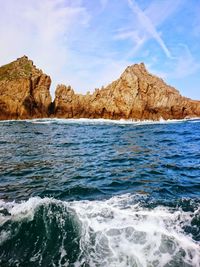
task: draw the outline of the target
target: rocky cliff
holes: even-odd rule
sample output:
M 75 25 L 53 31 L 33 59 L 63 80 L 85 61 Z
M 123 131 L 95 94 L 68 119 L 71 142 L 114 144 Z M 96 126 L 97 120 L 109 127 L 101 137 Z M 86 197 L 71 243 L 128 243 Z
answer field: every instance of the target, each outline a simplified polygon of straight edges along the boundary
M 126 69 L 119 79 L 113 82 L 105 88 L 95 90 L 94 94 L 89 94 L 85 95 L 75 94 L 73 89 L 69 86 L 59 85 L 56 90 L 54 106 L 55 108 L 54 112 L 56 117 L 73 118 L 79 118 L 83 117 L 88 118 L 125 119 L 150 120 L 169 119 L 182 119 L 188 117 L 193 117 L 200 116 L 200 101 L 195 101 L 181 96 L 179 92 L 174 88 L 168 85 L 161 79 L 151 74 L 146 70 L 145 65 L 142 63 L 130 66 Z
M 51 103 L 51 98 L 49 90 L 51 82 L 50 77 L 45 74 L 34 66 L 32 61 L 25 56 L 9 64 L 0 67 L 0 119 L 20 119 L 33 118 L 48 117 L 48 113 L 49 107 Z
M 56 90 L 54 103 L 51 103 L 51 98 L 49 90 L 51 82 L 50 77 L 34 66 L 31 60 L 25 56 L 7 65 L 0 67 L 0 119 L 19 119 L 48 117 L 71 118 L 88 118 L 123 119 L 149 120 L 170 119 L 181 119 L 189 117 L 200 117 L 200 101 L 194 101 L 188 98 L 183 97 L 176 89 L 168 85 L 161 79 L 149 73 L 146 69 L 143 63 L 130 66 L 125 70 L 121 77 L 104 88 L 96 89 L 94 93 L 84 95 L 76 94 L 70 86 L 58 85 Z

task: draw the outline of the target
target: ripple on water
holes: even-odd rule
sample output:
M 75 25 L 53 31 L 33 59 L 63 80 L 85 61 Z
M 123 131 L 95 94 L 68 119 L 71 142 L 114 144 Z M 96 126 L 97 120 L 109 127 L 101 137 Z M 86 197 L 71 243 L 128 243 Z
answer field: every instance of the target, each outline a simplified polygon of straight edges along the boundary
M 200 120 L 193 121 L 146 123 L 120 121 L 86 120 L 30 120 L 22 121 L 0 122 L 0 198 L 4 200 L 0 202 L 0 266 L 11 266 L 104 266 L 156 266 L 160 267 L 177 266 L 190 266 L 199 267 L 200 257 L 199 253 L 200 239 L 200 140 L 199 136 L 200 128 Z

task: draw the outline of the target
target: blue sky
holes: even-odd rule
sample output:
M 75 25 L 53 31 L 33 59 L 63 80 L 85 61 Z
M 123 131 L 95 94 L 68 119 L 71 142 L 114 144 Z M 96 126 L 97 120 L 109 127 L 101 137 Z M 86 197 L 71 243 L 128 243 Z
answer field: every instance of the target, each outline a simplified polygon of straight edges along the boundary
M 145 63 L 149 71 L 163 78 L 166 82 L 175 87 L 184 95 L 196 99 L 200 99 L 200 0 L 70 0 L 0 0 L 1 15 L 0 20 L 0 66 L 25 54 L 31 58 L 37 66 L 52 77 L 52 82 L 51 92 L 54 93 L 55 87 L 58 83 L 70 84 L 78 92 L 84 93 L 107 84 L 117 78 L 128 65 L 140 62 Z

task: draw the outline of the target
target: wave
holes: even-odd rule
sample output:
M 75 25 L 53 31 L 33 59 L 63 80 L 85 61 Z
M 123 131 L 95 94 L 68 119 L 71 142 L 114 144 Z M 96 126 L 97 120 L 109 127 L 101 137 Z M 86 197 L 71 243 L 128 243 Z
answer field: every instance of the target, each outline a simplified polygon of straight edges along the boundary
M 0 259 L 0 263 L 4 266 L 22 265 L 29 266 L 98 266 L 111 267 L 118 266 L 122 267 L 131 266 L 139 267 L 156 266 L 162 267 L 173 266 L 200 266 L 200 245 L 199 241 L 194 239 L 191 232 L 187 232 L 189 228 L 198 228 L 200 221 L 199 213 L 200 211 L 200 205 L 195 206 L 194 211 L 186 211 L 180 208 L 174 208 L 159 206 L 150 209 L 143 206 L 137 195 L 124 194 L 126 195 L 116 196 L 107 200 L 89 201 L 77 201 L 69 202 L 58 200 L 51 198 L 44 198 L 34 197 L 25 202 L 18 203 L 1 201 L 0 204 Z
M 0 123 L 17 122 L 26 122 L 36 124 L 51 124 L 53 123 L 62 124 L 109 124 L 129 125 L 139 125 L 158 124 L 178 123 L 189 122 L 196 123 L 200 122 L 200 118 L 181 119 L 181 120 L 176 119 L 168 120 L 161 119 L 157 121 L 149 120 L 143 120 L 143 121 L 127 119 L 114 120 L 108 119 L 89 119 L 85 118 L 73 119 L 68 119 L 50 118 L 45 118 L 41 119 L 36 119 L 16 120 L 4 120 L 0 121 Z
M 192 120 L 194 119 L 172 120 L 166 120 L 160 119 L 159 121 L 145 120 L 141 121 L 137 120 L 128 120 L 122 119 L 118 120 L 104 119 L 93 119 L 81 118 L 79 119 L 50 119 L 38 120 L 28 121 L 36 124 L 48 124 L 52 123 L 67 124 L 92 124 L 96 125 L 101 124 L 110 124 L 129 125 L 139 125 L 158 124 L 176 123 L 180 123 Z

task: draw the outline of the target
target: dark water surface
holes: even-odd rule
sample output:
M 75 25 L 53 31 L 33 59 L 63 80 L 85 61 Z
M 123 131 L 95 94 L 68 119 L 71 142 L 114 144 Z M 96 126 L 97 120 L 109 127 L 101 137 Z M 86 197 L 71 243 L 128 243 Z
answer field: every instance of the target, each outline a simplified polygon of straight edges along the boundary
M 31 121 L 0 121 L 0 266 L 85 266 L 124 267 L 128 266 L 143 267 L 200 266 L 200 120 L 175 122 L 149 123 L 112 122 L 103 120 L 35 120 Z

